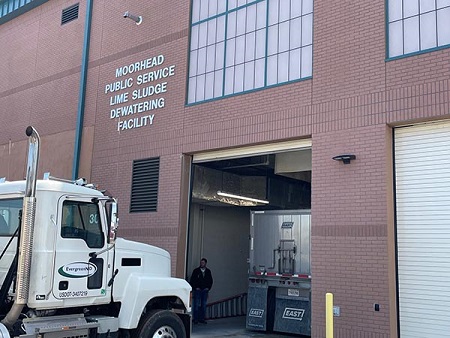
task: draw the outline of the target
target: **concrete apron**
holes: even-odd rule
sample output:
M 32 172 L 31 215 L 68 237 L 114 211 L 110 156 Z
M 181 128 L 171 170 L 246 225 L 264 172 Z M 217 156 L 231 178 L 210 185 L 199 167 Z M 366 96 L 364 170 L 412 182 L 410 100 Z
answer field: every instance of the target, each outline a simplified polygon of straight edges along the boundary
M 223 337 L 246 338 L 250 337 L 271 338 L 290 338 L 294 337 L 303 338 L 310 338 L 307 336 L 296 335 L 277 333 L 272 332 L 270 333 L 248 330 L 246 328 L 246 316 L 239 316 L 241 317 L 236 317 L 220 319 L 212 319 L 207 321 L 207 324 L 194 324 L 192 330 L 192 338 L 209 337 L 207 338 L 219 337 Z

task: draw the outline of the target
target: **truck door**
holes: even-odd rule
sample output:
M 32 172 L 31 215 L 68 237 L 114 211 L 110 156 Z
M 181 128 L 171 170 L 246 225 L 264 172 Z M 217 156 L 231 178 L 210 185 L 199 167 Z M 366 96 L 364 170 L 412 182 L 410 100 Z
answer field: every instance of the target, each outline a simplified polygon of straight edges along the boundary
M 109 303 L 111 290 L 107 285 L 107 278 L 110 268 L 109 263 L 112 250 L 107 250 L 107 235 L 106 216 L 100 203 L 90 198 L 72 198 L 67 196 L 60 199 L 58 210 L 58 233 L 56 242 L 55 265 L 53 292 L 54 297 L 58 299 L 65 299 L 66 304 L 80 305 L 93 302 L 92 297 L 98 298 L 95 303 Z

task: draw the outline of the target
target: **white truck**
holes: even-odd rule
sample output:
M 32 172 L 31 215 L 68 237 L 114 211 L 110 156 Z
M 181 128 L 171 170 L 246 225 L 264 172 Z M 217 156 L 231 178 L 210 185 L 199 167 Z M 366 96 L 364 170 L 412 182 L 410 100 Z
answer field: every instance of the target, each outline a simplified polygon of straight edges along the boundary
M 26 133 L 29 138 L 28 159 L 26 181 L 9 182 L 0 178 L 0 338 L 19 337 L 34 338 L 48 338 L 71 337 L 83 338 L 148 337 L 180 338 L 191 337 L 191 287 L 185 280 L 171 277 L 170 254 L 166 251 L 156 247 L 115 237 L 118 224 L 116 200 L 97 190 L 82 179 L 72 182 L 52 178 L 48 174 L 45 180 L 36 180 L 39 151 L 39 135 L 33 127 L 28 127 Z

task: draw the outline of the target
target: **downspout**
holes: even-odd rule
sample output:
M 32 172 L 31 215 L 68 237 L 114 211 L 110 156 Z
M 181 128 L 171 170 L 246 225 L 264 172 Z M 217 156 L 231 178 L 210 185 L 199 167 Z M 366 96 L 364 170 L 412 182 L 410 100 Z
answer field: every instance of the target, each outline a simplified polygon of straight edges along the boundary
M 85 106 L 86 88 L 89 54 L 90 36 L 92 16 L 92 4 L 93 0 L 87 0 L 84 35 L 83 50 L 81 69 L 79 93 L 76 129 L 75 136 L 74 153 L 72 171 L 72 179 L 75 180 L 78 178 L 78 174 L 81 146 Z
M 17 320 L 22 310 L 27 303 L 29 291 L 31 262 L 33 245 L 33 238 L 35 222 L 35 218 L 36 200 L 35 196 L 36 190 L 36 182 L 38 163 L 40 138 L 38 133 L 33 127 L 29 126 L 26 130 L 26 134 L 29 138 L 28 141 L 28 152 L 25 196 L 23 200 L 23 215 L 21 225 L 18 266 L 17 273 L 17 289 L 15 301 L 12 307 L 4 319 L 0 322 L 10 329 Z

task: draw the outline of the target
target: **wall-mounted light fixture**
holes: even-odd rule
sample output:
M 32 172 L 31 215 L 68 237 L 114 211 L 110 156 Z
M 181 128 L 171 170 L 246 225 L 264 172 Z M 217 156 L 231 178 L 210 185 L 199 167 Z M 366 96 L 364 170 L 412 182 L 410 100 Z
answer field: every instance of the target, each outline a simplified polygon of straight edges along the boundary
M 224 197 L 226 197 L 238 199 L 242 200 L 247 201 L 264 204 L 269 204 L 269 201 L 265 200 L 257 199 L 249 197 L 238 195 L 228 193 L 219 191 L 217 191 L 217 195 Z
M 136 25 L 140 25 L 142 22 L 142 16 L 137 16 L 130 13 L 128 12 L 130 11 L 126 11 L 123 16 L 124 18 L 128 18 L 133 20 L 136 24 Z
M 342 155 L 338 155 L 333 157 L 332 159 L 337 161 L 341 161 L 345 164 L 350 164 L 351 160 L 357 159 L 356 158 L 356 156 L 352 154 L 344 154 Z

